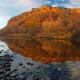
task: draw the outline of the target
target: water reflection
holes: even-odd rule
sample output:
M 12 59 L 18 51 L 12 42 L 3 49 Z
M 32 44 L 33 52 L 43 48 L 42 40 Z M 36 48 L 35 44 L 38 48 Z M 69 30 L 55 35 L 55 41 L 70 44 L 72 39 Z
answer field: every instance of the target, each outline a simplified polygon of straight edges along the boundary
M 36 61 L 39 61 L 43 63 L 48 63 L 58 61 L 79 61 L 80 59 L 80 42 L 78 41 L 61 40 L 53 40 L 39 39 L 28 39 L 23 37 L 19 38 L 21 37 L 17 37 L 14 39 L 4 39 L 4 40 L 8 45 L 10 49 L 14 52 L 22 55 L 26 57 L 29 57 Z
M 13 53 L 14 55 L 13 55 L 13 61 L 11 65 L 11 69 L 14 70 L 16 69 L 17 70 L 16 72 L 15 75 L 17 75 L 15 78 L 13 78 L 13 80 L 16 80 L 16 78 L 18 78 L 17 80 L 29 80 L 30 79 L 30 80 L 79 80 L 80 79 L 80 75 L 79 74 L 80 74 L 80 62 L 78 61 L 80 56 L 79 53 L 80 53 L 80 46 L 79 46 L 80 43 L 78 41 L 76 42 L 76 41 L 65 41 L 65 40 L 45 40 L 45 39 L 27 39 L 27 38 L 19 38 L 18 37 L 14 39 L 11 39 L 9 38 L 9 39 L 0 39 L 3 41 L 2 43 L 4 42 L 7 43 L 8 47 L 10 48 L 10 50 L 8 50 L 8 53 L 12 53 L 13 50 Z M 11 79 L 8 79 L 8 80 L 11 80 Z M 3 46 L 3 44 L 1 46 Z M 11 52 L 10 50 L 12 50 Z M 4 50 L 6 50 L 4 49 Z M 22 55 L 24 55 L 22 56 Z M 45 64 L 45 63 L 47 63 Z M 10 78 L 8 77 L 8 78 Z M 7 46 L 6 46 L 7 47 Z M 1 47 L 0 48 L 1 48 Z M 24 56 L 24 57 L 23 56 Z M 1 63 L 1 62 L 0 62 Z M 1 77 L 0 77 L 1 78 Z

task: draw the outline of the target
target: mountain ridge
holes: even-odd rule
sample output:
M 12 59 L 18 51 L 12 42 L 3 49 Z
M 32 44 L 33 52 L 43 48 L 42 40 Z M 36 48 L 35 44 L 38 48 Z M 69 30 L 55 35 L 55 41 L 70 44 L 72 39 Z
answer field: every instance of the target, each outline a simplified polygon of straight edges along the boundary
M 67 8 L 62 8 L 47 6 L 42 6 L 38 8 L 33 8 L 32 11 L 28 11 L 21 14 L 17 16 L 11 18 L 8 22 L 7 26 L 3 29 L 0 32 L 0 33 L 4 33 L 7 36 L 25 36 L 23 35 L 27 36 L 40 37 L 50 37 L 64 39 L 68 39 L 75 38 L 79 37 L 80 27 L 80 8 L 71 9 Z

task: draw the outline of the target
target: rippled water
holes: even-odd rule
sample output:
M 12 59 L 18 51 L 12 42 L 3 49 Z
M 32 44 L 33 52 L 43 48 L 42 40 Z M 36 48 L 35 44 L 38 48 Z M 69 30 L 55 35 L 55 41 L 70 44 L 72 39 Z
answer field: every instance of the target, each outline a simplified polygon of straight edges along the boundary
M 6 77 L 7 78 L 0 79 L 3 80 L 7 79 L 8 80 L 79 80 L 80 78 L 80 63 L 79 59 L 80 55 L 79 56 L 80 50 L 80 48 L 79 41 L 73 41 L 57 40 L 51 40 L 31 39 L 19 38 L 15 38 L 17 39 L 1 39 L 0 44 L 0 56 L 2 57 L 6 54 L 10 55 L 11 56 L 13 61 L 11 63 L 11 67 L 10 65 L 11 70 L 9 71 L 13 71 L 14 74 L 10 74 L 12 75 L 16 75 L 18 76 L 15 76 L 19 78 L 10 79 L 5 76 L 3 77 Z M 1 60 L 0 62 L 1 64 Z M 14 71 L 15 70 L 17 71 Z M 0 77 L 1 78 L 1 75 Z

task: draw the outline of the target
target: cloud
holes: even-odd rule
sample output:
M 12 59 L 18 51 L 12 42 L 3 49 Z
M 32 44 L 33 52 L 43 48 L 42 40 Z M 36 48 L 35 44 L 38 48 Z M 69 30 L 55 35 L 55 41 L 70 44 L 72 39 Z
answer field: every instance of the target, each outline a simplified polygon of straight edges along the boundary
M 34 8 L 38 7 L 42 5 L 41 1 L 31 0 L 17 0 L 15 4 L 16 7 L 23 8 L 27 10 L 32 10 L 30 9 Z
M 9 18 L 8 16 L 0 16 L 0 29 L 6 26 L 7 22 L 8 22 Z
M 51 1 L 45 1 L 44 4 L 51 4 Z
M 80 6 L 80 0 L 70 0 L 70 3 L 66 4 L 65 7 L 70 8 L 79 8 Z
M 45 2 L 47 5 L 50 5 L 54 7 L 61 7 L 74 8 L 79 8 L 80 6 L 80 0 L 49 0 Z
M 17 0 L 16 3 L 18 6 L 35 6 L 35 3 L 33 1 L 35 0 Z
M 7 16 L 14 16 L 20 14 L 22 12 L 30 10 L 33 8 L 38 7 L 44 3 L 41 3 L 45 0 L 35 1 L 37 0 L 1 0 L 0 3 L 0 16 L 4 16 L 2 15 Z

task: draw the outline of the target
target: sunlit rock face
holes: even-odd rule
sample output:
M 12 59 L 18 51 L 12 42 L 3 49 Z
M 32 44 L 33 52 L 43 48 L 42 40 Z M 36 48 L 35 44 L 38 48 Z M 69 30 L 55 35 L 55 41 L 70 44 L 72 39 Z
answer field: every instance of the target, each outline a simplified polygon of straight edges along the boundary
M 60 62 L 61 61 L 76 61 L 80 60 L 80 42 L 72 41 L 58 40 L 46 40 L 42 39 L 44 40 L 34 39 L 19 38 L 18 37 L 15 39 L 4 40 L 8 45 L 10 49 L 14 52 L 22 55 L 26 57 L 32 58 L 33 60 L 43 62 L 41 63 L 46 63 L 58 61 Z
M 17 16 L 11 18 L 8 22 L 7 26 L 3 29 L 0 32 L 1 33 L 5 33 L 0 35 L 9 36 L 27 36 L 42 37 L 50 37 L 64 39 L 62 38 L 68 39 L 79 38 L 80 34 L 79 36 L 80 30 L 80 11 L 79 7 L 78 9 L 75 9 L 61 8 L 46 6 L 40 6 L 42 7 L 32 9 L 32 11 L 25 12 Z

